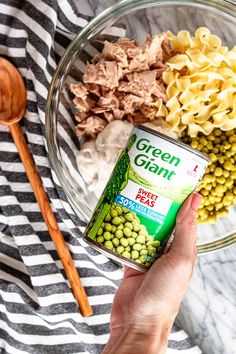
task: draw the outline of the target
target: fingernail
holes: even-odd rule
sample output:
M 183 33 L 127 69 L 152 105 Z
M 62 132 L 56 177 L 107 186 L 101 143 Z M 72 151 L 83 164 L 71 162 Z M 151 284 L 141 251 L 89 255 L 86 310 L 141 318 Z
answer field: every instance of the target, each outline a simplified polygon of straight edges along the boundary
M 191 204 L 191 208 L 195 211 L 197 211 L 201 202 L 202 198 L 202 196 L 198 193 L 194 192 L 192 196 Z

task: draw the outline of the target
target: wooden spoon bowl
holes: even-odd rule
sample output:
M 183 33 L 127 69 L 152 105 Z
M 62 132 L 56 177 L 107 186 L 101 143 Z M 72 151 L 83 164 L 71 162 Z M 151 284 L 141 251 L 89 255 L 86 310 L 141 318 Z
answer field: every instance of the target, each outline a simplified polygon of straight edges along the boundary
M 24 83 L 22 77 L 18 71 L 10 62 L 3 58 L 0 58 L 0 124 L 9 125 L 18 122 L 23 116 L 25 111 L 26 105 L 26 91 Z

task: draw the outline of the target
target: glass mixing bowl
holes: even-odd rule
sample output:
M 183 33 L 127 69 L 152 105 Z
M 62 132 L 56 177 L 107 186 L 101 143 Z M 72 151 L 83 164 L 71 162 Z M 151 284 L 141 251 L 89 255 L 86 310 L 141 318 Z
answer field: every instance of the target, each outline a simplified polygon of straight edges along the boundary
M 70 44 L 56 69 L 49 91 L 46 110 L 46 134 L 50 163 L 72 207 L 79 218 L 85 222 L 89 220 L 96 203 L 97 199 L 93 193 L 89 192 L 88 187 L 79 172 L 75 157 L 84 142 L 76 137 L 75 127 L 73 96 L 70 92 L 69 87 L 70 83 L 81 79 L 86 67 L 86 63 L 91 60 L 94 55 L 102 50 L 104 40 L 114 40 L 120 37 L 125 37 L 136 39 L 142 44 L 148 34 L 155 34 L 170 30 L 175 33 L 181 30 L 188 30 L 193 34 L 197 27 L 206 26 L 223 40 L 224 45 L 231 47 L 235 45 L 236 19 L 236 3 L 228 0 L 198 0 L 194 1 L 156 0 L 127 0 L 107 9 L 89 23 Z M 197 242 L 198 252 L 202 254 L 224 248 L 236 242 L 236 208 L 231 208 L 229 215 L 221 218 L 214 224 L 199 225 Z

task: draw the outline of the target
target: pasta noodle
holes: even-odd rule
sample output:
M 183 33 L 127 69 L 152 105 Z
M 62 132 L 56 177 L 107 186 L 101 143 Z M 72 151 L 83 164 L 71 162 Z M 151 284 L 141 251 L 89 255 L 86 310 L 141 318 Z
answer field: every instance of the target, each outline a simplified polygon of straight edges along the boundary
M 196 29 L 194 37 L 187 31 L 179 31 L 177 36 L 170 32 L 167 33 L 171 48 L 177 53 L 167 61 L 167 69 L 163 73 L 163 80 L 167 86 L 167 98 L 166 107 L 158 100 L 155 104 L 158 108 L 157 117 L 163 116 L 167 122 L 171 126 L 171 130 L 179 133 L 186 129 L 191 137 L 196 137 L 200 131 L 208 136 L 216 126 L 225 131 L 230 130 L 236 126 L 236 46 L 230 50 L 222 44 L 221 39 L 217 36 L 211 33 L 209 29 L 203 27 Z

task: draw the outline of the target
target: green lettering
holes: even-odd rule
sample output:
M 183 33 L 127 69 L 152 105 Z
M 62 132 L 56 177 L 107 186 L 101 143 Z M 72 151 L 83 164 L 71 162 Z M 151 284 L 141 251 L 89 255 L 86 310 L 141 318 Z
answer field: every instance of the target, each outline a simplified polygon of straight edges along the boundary
M 136 146 L 139 151 L 144 151 L 148 146 L 149 140 L 147 139 L 141 139 L 137 142 Z
M 154 160 L 156 159 L 152 158 L 146 163 L 144 168 L 146 169 L 150 166 L 151 162 L 156 161 Z
M 161 159 L 166 162 L 167 161 L 171 158 L 171 155 L 168 153 L 164 153 L 161 155 Z
M 172 176 L 177 174 L 173 171 L 171 171 L 168 176 L 167 179 L 170 180 L 171 180 Z
M 141 167 L 145 165 L 147 161 L 148 158 L 149 157 L 143 154 L 138 154 L 140 155 L 136 155 L 136 157 L 134 159 L 134 163 L 139 167 Z
M 149 145 L 146 150 L 147 153 L 151 150 L 155 148 L 155 146 Z M 152 154 L 153 154 L 153 153 L 152 152 Z
M 173 156 L 169 162 L 169 164 L 172 164 L 175 160 L 177 161 L 173 164 L 176 166 L 178 166 L 179 162 L 180 164 L 180 159 L 174 156 Z
M 149 168 L 149 171 L 155 174 L 157 174 L 158 170 L 159 170 L 159 166 L 155 164 L 151 164 L 153 165 Z
M 161 156 L 162 152 L 160 149 L 157 148 L 153 150 L 152 155 L 155 157 L 159 157 L 160 154 Z
M 169 173 L 169 170 L 167 169 L 163 169 L 165 168 L 161 167 L 157 174 L 157 175 L 161 175 L 163 173 L 161 172 L 165 172 L 163 174 L 163 176 L 165 179 Z

